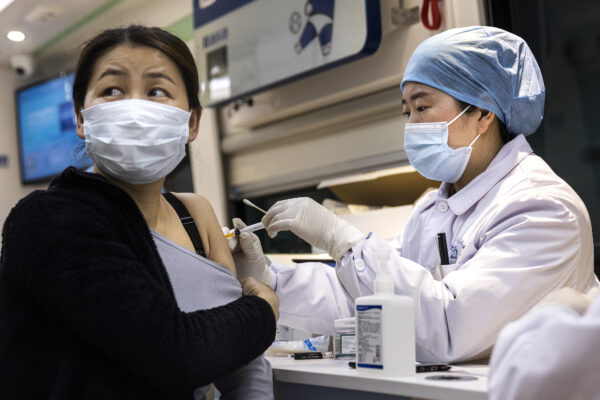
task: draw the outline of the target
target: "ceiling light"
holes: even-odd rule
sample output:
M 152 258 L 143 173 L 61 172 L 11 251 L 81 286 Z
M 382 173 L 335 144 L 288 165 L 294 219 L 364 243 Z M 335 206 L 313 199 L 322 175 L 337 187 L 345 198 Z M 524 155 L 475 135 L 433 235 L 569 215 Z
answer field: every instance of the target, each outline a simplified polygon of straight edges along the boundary
M 25 39 L 25 35 L 23 32 L 19 31 L 11 31 L 7 33 L 7 38 L 12 41 L 19 42 L 23 41 Z
M 1 12 L 12 3 L 13 3 L 14 0 L 0 0 L 0 12 Z

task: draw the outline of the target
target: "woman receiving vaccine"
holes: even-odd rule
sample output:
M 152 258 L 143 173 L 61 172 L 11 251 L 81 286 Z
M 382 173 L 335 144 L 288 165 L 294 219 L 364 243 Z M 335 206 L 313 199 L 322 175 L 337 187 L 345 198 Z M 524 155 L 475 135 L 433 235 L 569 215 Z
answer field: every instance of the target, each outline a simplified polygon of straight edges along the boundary
M 198 96 L 198 77 L 194 60 L 185 42 L 162 29 L 134 26 L 104 31 L 84 45 L 75 72 L 73 99 L 77 120 L 77 131 L 94 163 L 94 173 L 84 173 L 70 167 L 54 180 L 48 189 L 35 192 L 20 201 L 5 220 L 0 268 L 0 376 L 1 398 L 120 399 L 177 399 L 204 398 L 207 383 L 215 382 L 224 399 L 273 398 L 271 369 L 261 355 L 274 338 L 279 301 L 271 289 L 253 279 L 238 282 L 232 259 L 211 206 L 202 196 L 193 194 L 161 195 L 164 179 L 185 156 L 185 145 L 197 137 L 201 112 Z
M 395 282 L 395 293 L 412 297 L 415 302 L 417 360 L 433 362 L 451 362 L 487 356 L 503 326 L 520 316 L 552 290 L 567 286 L 582 291 L 597 285 L 593 271 L 593 243 L 589 216 L 581 199 L 540 157 L 534 154 L 526 138 L 539 127 L 543 116 L 545 90 L 540 70 L 527 44 L 518 36 L 494 27 L 469 27 L 448 30 L 432 37 L 420 44 L 410 58 L 401 83 L 404 113 L 407 119 L 404 129 L 405 151 L 411 164 L 424 177 L 443 182 L 438 190 L 429 193 L 418 201 L 403 233 L 394 243 L 387 242 L 372 232 L 361 232 L 307 197 L 280 201 L 270 208 L 262 220 L 271 237 L 281 230 L 290 230 L 313 246 L 327 250 L 337 263 L 335 269 L 316 263 L 304 263 L 289 267 L 273 263 L 266 269 L 256 237 L 249 234 L 240 236 L 241 250 L 234 255 L 239 274 L 256 276 L 274 288 L 281 301 L 281 323 L 315 332 L 333 332 L 333 320 L 353 315 L 353 302 L 356 297 L 371 294 L 377 271 L 387 267 Z M 445 233 L 447 248 L 438 248 L 437 235 Z M 441 254 L 449 259 L 441 266 Z

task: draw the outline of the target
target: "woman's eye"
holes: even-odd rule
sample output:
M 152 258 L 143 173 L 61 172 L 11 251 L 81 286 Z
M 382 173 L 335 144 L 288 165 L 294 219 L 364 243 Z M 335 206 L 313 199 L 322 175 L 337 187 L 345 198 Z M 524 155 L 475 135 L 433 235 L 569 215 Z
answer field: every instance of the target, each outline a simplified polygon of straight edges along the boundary
M 428 108 L 425 106 L 420 106 L 416 108 L 418 112 L 422 112 L 426 110 Z
M 154 88 L 150 90 L 149 95 L 149 96 L 156 97 L 168 97 L 169 95 L 165 90 L 158 88 Z
M 103 96 L 118 96 L 123 94 L 121 90 L 117 88 L 113 87 L 110 87 L 103 91 Z
M 407 118 L 411 117 L 410 116 L 410 112 L 406 111 L 402 113 L 403 116 Z

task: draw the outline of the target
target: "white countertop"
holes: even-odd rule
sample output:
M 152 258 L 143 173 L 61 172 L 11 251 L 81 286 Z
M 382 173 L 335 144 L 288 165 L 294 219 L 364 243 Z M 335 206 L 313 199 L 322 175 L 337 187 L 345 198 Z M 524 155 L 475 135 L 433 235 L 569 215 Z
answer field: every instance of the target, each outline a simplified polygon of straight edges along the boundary
M 272 366 L 274 379 L 276 381 L 368 392 L 430 399 L 449 400 L 482 400 L 487 399 L 488 365 L 467 364 L 453 365 L 451 370 L 442 372 L 419 373 L 412 377 L 396 378 L 389 378 L 370 375 L 364 375 L 348 366 L 348 360 L 323 359 L 315 360 L 297 360 L 285 357 L 269 357 Z M 434 375 L 469 375 L 478 378 L 470 381 L 448 380 L 429 380 L 425 377 Z

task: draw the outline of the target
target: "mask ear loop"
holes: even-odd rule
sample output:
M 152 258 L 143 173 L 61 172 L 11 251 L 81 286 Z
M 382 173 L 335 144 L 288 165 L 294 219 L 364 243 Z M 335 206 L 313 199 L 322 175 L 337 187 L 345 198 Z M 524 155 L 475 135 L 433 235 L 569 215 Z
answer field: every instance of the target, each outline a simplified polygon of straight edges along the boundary
M 478 134 L 477 135 L 469 145 L 468 147 L 472 148 L 472 147 L 474 144 L 484 132 Z
M 482 134 L 483 133 L 479 133 L 469 145 L 468 147 L 472 148 L 472 147 L 474 144 L 479 138 Z
M 447 124 L 448 126 L 454 122 L 459 118 L 468 110 L 472 107 L 472 105 L 468 105 L 465 109 L 449 122 Z M 477 135 L 473 140 L 467 147 L 471 148 L 476 141 L 478 140 L 481 135 L 481 133 Z
M 472 105 L 468 105 L 465 109 L 449 122 L 447 123 L 448 127 L 450 125 L 463 115 L 471 106 Z

